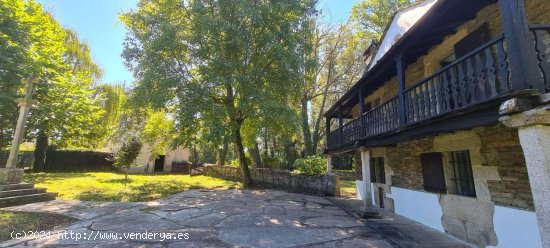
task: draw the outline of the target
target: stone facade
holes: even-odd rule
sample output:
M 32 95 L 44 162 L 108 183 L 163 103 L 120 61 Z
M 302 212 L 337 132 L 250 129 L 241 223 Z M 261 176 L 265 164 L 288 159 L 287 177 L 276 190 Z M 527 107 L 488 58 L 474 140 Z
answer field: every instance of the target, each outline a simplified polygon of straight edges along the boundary
M 493 217 L 495 206 L 508 206 L 529 211 L 534 211 L 533 200 L 524 156 L 518 138 L 517 129 L 508 128 L 501 124 L 494 125 L 449 133 L 398 143 L 395 147 L 377 148 L 369 148 L 373 157 L 384 157 L 386 177 L 386 184 L 373 184 L 376 205 L 379 206 L 378 191 L 382 189 L 385 194 L 383 198 L 385 208 L 393 209 L 393 201 L 390 186 L 419 191 L 424 191 L 422 168 L 420 156 L 424 153 L 439 152 L 443 154 L 443 162 L 448 194 L 437 194 L 443 213 L 441 220 L 445 230 L 453 235 L 481 246 L 496 245 L 498 241 L 493 225 Z M 450 151 L 469 150 L 476 193 L 476 197 L 461 196 L 456 194 L 453 169 L 451 164 Z
M 394 175 L 390 177 L 393 186 L 409 189 L 423 190 L 422 168 L 419 154 L 434 152 L 446 152 L 460 150 L 469 150 L 472 161 L 473 170 L 476 181 L 476 191 L 478 196 L 491 200 L 497 205 L 510 206 L 527 210 L 533 210 L 533 202 L 523 153 L 519 141 L 516 129 L 507 128 L 502 125 L 498 124 L 492 126 L 475 128 L 470 131 L 460 131 L 454 134 L 446 134 L 399 143 L 394 147 L 387 148 L 387 158 Z M 447 167 L 449 159 L 444 158 L 444 163 Z
M 337 176 L 324 175 L 320 176 L 314 175 L 298 174 L 285 171 L 278 171 L 261 168 L 251 169 L 252 176 L 254 184 L 271 188 L 282 189 L 292 192 L 316 195 L 333 196 L 339 195 L 340 192 L 339 177 Z M 241 181 L 242 177 L 239 168 L 224 166 L 207 166 L 204 170 L 204 175 L 234 181 Z
M 487 180 L 488 185 L 492 201 L 499 205 L 508 206 L 529 210 L 534 210 L 533 201 L 525 160 L 518 136 L 517 129 L 506 128 L 502 125 L 478 128 L 474 129 L 482 141 L 481 153 L 484 159 L 483 166 L 497 166 L 500 180 Z

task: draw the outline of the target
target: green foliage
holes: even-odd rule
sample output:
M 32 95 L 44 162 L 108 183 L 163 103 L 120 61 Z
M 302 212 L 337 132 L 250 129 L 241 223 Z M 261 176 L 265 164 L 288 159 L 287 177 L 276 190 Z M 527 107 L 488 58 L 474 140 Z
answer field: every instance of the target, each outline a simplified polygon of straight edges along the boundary
M 238 158 L 236 159 L 235 159 L 230 162 L 230 166 L 233 167 L 238 168 L 240 166 L 240 162 Z M 251 158 L 247 156 L 246 159 L 248 164 L 252 164 L 252 160 Z
M 80 41 L 74 32 L 63 28 L 50 14 L 45 12 L 40 5 L 32 0 L 27 1 L 19 0 L 0 0 L 0 69 L 0 125 L 0 147 L 6 146 L 11 139 L 17 119 L 18 108 L 16 104 L 16 98 L 21 97 L 24 79 L 35 78 L 40 82 L 35 95 L 36 107 L 30 112 L 28 138 L 32 140 L 37 133 L 47 136 L 52 143 L 59 147 L 91 147 L 95 145 L 97 140 L 103 139 L 105 134 L 104 129 L 98 122 L 103 112 L 97 99 L 93 97 L 94 93 L 92 86 L 93 81 L 101 77 L 101 69 L 91 60 L 89 47 Z
M 324 158 L 320 156 L 312 156 L 305 158 L 301 159 L 297 159 L 294 164 L 294 169 L 299 172 L 302 173 L 313 175 L 321 175 L 325 173 L 326 171 L 326 158 Z
M 156 159 L 160 155 L 164 155 L 167 149 L 173 140 L 174 128 L 173 121 L 168 118 L 165 112 L 159 111 L 160 112 L 151 113 L 148 120 L 139 134 L 140 139 L 143 143 L 147 144 L 152 155 L 149 157 L 149 161 Z
M 125 142 L 115 154 L 114 157 L 114 162 L 113 167 L 117 168 L 127 174 L 130 166 L 134 164 L 140 152 L 142 147 L 142 143 L 136 138 L 132 138 Z
M 279 158 L 280 157 L 262 156 L 262 160 L 263 164 L 266 168 L 277 169 L 281 169 L 284 167 L 284 163 L 283 159 Z
M 174 0 L 152 1 L 141 0 L 136 11 L 123 14 L 121 19 L 128 29 L 123 56 L 133 71 L 137 81 L 133 97 L 142 105 L 160 109 L 173 109 L 179 136 L 177 140 L 181 143 L 207 142 L 219 147 L 230 136 L 239 156 L 244 156 L 244 146 L 253 144 L 263 125 L 286 130 L 290 120 L 295 119 L 295 110 L 288 104 L 298 95 L 299 71 L 301 60 L 299 47 L 301 36 L 299 28 L 307 15 L 313 11 L 314 1 L 208 1 L 202 0 L 184 1 Z M 251 183 L 247 165 L 241 160 L 246 183 Z

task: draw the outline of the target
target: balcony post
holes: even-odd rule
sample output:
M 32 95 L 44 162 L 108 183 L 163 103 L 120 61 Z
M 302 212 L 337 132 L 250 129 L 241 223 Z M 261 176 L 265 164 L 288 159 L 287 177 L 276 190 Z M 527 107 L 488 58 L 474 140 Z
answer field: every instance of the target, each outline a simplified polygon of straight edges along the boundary
M 405 87 L 406 79 L 405 77 L 406 65 L 404 62 L 403 54 L 400 54 L 395 58 L 397 70 L 398 88 L 398 96 L 399 102 L 398 106 L 399 120 L 399 125 L 403 127 L 406 123 L 406 114 L 405 109 L 406 111 L 405 94 Z
M 540 72 L 539 73 L 536 51 L 531 37 L 531 33 L 526 15 L 525 6 L 525 0 L 498 0 L 503 23 L 503 30 L 507 45 L 507 51 L 509 59 L 509 69 L 511 73 L 511 80 L 510 85 L 512 90 L 531 89 L 539 90 L 540 93 L 545 93 L 544 81 Z
M 343 116 L 341 106 L 339 106 L 338 111 L 339 128 L 339 142 L 340 144 L 343 143 Z
M 363 93 L 364 91 L 364 87 L 360 87 L 358 95 L 360 108 L 360 112 L 359 119 L 360 127 L 358 136 L 361 138 L 365 136 L 366 135 L 362 135 L 365 133 L 365 125 L 364 120 L 362 117 L 365 112 L 366 112 L 365 105 L 364 97 Z
M 328 136 L 331 131 L 331 122 L 332 118 L 328 116 L 325 119 L 325 126 L 326 132 L 327 138 Z

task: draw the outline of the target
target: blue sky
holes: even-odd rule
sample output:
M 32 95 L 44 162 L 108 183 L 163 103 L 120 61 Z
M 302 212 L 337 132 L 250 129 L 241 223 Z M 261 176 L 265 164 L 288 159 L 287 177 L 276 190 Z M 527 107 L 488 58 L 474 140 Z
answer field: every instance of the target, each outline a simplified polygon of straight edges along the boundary
M 56 18 L 63 26 L 68 27 L 76 31 L 81 39 L 89 44 L 92 50 L 93 58 L 104 69 L 104 75 L 103 82 L 108 83 L 120 83 L 125 82 L 129 85 L 132 81 L 132 74 L 126 69 L 120 56 L 123 49 L 123 43 L 126 31 L 123 25 L 119 21 L 117 17 L 119 13 L 123 12 L 136 8 L 137 0 L 35 0 L 42 4 L 45 10 L 53 14 Z M 320 7 L 324 10 L 326 21 L 331 24 L 334 24 L 346 21 L 352 7 L 357 0 L 320 0 Z

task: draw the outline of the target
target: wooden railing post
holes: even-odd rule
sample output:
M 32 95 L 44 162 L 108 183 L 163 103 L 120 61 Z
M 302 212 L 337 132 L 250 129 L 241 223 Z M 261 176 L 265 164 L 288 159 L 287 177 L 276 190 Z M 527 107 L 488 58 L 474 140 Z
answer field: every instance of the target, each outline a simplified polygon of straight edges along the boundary
M 364 87 L 360 87 L 358 94 L 360 108 L 359 123 L 359 135 L 358 133 L 359 138 L 361 138 L 365 135 L 363 135 L 365 132 L 365 125 L 363 117 L 363 115 L 366 111 L 365 107 L 364 94 L 363 96 Z
M 327 116 L 325 119 L 325 124 L 326 134 L 327 138 L 330 133 L 331 131 L 331 120 L 332 118 Z
M 397 70 L 398 88 L 398 104 L 399 122 L 399 126 L 403 126 L 407 123 L 406 118 L 405 85 L 405 79 L 406 81 L 405 74 L 406 66 L 404 62 L 403 54 L 400 54 L 395 58 Z
M 503 23 L 503 29 L 506 42 L 507 51 L 510 64 L 511 80 L 511 86 L 512 90 L 518 90 L 531 88 L 536 89 L 541 93 L 545 92 L 543 79 L 538 69 L 537 57 L 535 48 L 532 40 L 525 9 L 525 0 L 498 0 Z
M 338 110 L 339 129 L 339 144 L 342 144 L 343 142 L 343 116 L 341 107 L 339 107 Z

